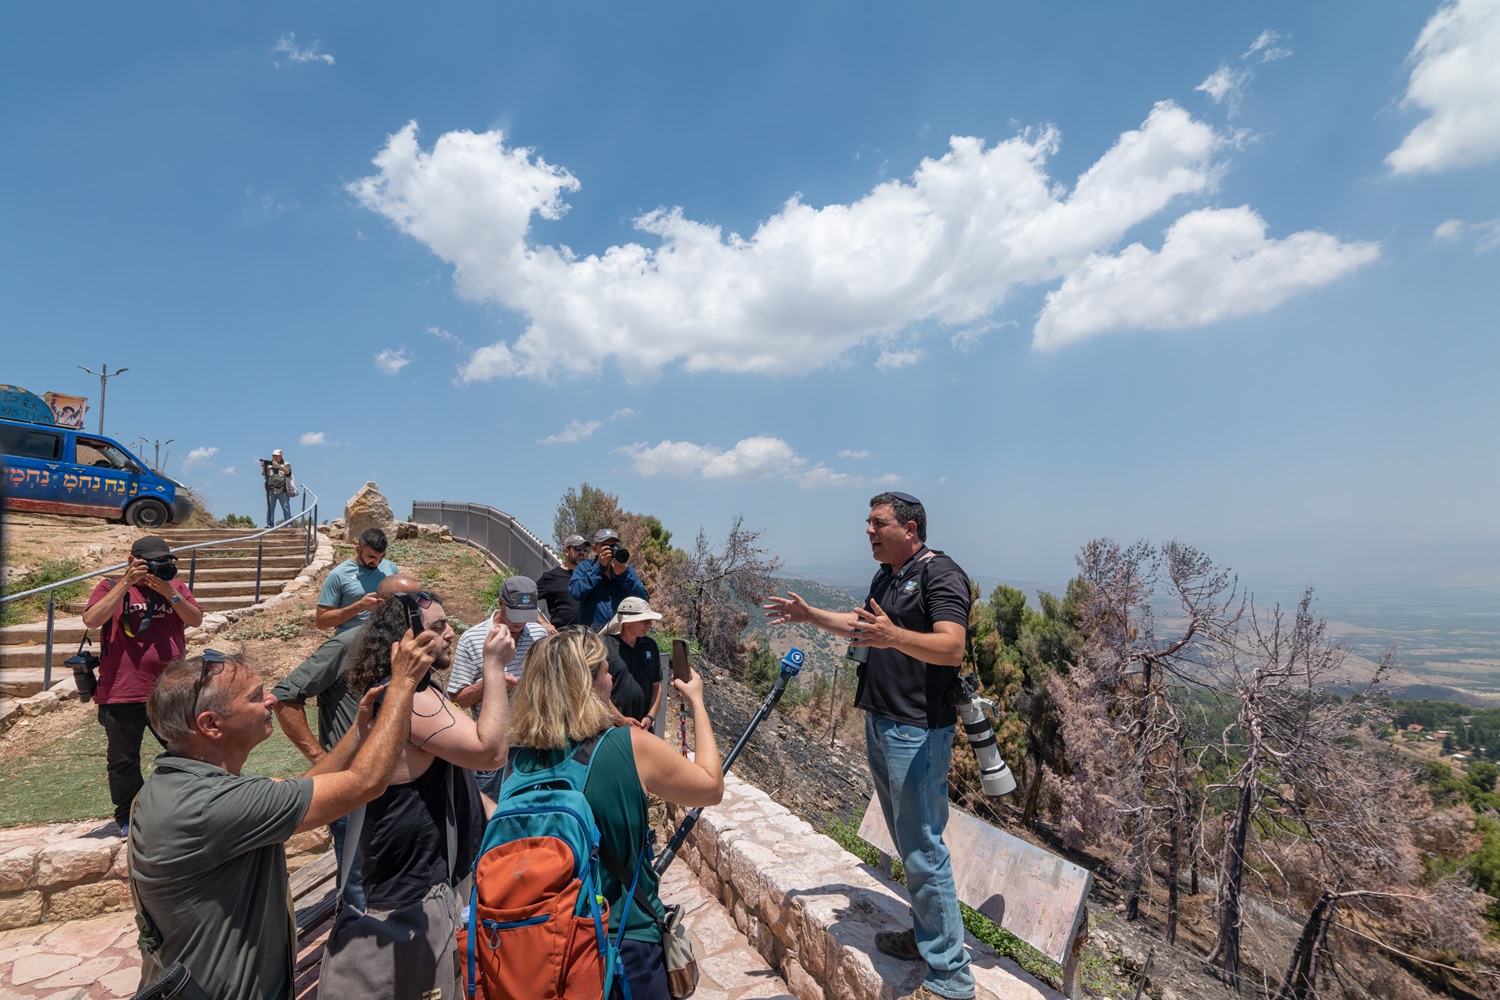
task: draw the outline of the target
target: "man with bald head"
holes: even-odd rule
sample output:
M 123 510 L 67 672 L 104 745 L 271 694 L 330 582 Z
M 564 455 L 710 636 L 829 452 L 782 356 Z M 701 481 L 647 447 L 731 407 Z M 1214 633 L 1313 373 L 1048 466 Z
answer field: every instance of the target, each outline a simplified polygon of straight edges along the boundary
M 271 691 L 276 700 L 273 711 L 285 735 L 312 763 L 317 764 L 352 725 L 357 715 L 359 701 L 341 677 L 346 652 L 355 646 L 363 630 L 362 625 L 339 632 L 321 645 Z M 374 593 L 382 601 L 400 592 L 411 592 L 421 589 L 418 581 L 403 572 L 383 578 Z M 359 878 L 360 866 L 356 857 L 348 886 L 344 889 L 345 900 L 363 907 L 363 896 Z M 329 825 L 335 850 L 341 864 L 348 819 L 341 817 Z M 319 732 L 315 739 L 307 720 L 305 704 L 309 698 L 317 698 Z
M 146 708 L 152 726 L 167 745 L 133 806 L 129 869 L 142 915 L 143 978 L 148 980 L 175 962 L 182 962 L 203 995 L 220 1000 L 263 1000 L 292 997 L 296 939 L 287 883 L 286 840 L 297 833 L 314 829 L 375 799 L 387 786 L 410 734 L 411 707 L 419 680 L 426 676 L 442 647 L 442 637 L 426 632 L 403 635 L 391 657 L 391 680 L 383 690 L 384 711 L 372 717 L 375 696 L 347 737 L 300 778 L 281 780 L 241 773 L 251 751 L 272 734 L 271 701 L 255 668 L 241 656 L 205 650 L 202 656 L 171 663 L 154 686 Z

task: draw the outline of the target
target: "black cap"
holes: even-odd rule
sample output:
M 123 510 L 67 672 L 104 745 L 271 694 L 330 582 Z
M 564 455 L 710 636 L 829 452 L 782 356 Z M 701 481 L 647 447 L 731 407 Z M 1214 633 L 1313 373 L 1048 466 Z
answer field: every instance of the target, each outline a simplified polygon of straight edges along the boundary
M 136 540 L 132 545 L 130 555 L 135 558 L 146 559 L 161 559 L 170 556 L 170 547 L 164 539 L 156 536 L 145 536 Z

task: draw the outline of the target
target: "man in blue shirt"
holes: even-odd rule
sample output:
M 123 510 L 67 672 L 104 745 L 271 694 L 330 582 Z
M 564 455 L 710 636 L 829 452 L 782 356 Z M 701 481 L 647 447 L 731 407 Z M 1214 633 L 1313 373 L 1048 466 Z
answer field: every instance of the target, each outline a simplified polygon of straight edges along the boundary
M 649 595 L 632 567 L 628 566 L 629 552 L 619 545 L 619 535 L 613 528 L 601 528 L 594 535 L 595 558 L 579 563 L 573 572 L 568 591 L 578 603 L 577 623 L 601 632 L 613 616 L 620 601 L 632 596 L 647 600 Z
M 388 543 L 384 531 L 371 527 L 362 533 L 356 545 L 354 557 L 340 564 L 330 571 L 320 594 L 315 615 L 316 628 L 324 629 L 333 628 L 339 634 L 363 624 L 371 611 L 383 601 L 375 592 L 382 580 L 400 571 L 394 563 L 384 558 Z

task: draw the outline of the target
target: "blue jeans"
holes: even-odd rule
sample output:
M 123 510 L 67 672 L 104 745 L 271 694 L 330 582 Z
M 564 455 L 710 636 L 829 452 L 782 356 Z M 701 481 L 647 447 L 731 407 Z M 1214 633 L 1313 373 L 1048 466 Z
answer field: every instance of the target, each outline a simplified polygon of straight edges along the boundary
M 364 911 L 368 907 L 362 884 L 362 852 L 357 844 L 352 846 L 355 852 L 352 862 L 348 884 L 342 887 L 341 901 Z M 332 838 L 339 873 L 341 877 L 349 817 L 344 816 L 332 822 L 329 827 Z
M 967 998 L 975 996 L 975 983 L 964 946 L 964 930 L 948 850 L 941 837 L 948 818 L 947 781 L 954 727 L 929 729 L 866 715 L 867 756 L 877 796 L 893 842 L 904 865 L 918 951 L 929 967 L 923 983 L 934 992 L 949 998 Z
M 290 507 L 290 499 L 289 494 L 285 492 L 274 493 L 267 491 L 267 506 L 266 528 L 278 523 L 273 516 L 273 512 L 278 501 L 282 509 L 282 521 L 291 518 Z

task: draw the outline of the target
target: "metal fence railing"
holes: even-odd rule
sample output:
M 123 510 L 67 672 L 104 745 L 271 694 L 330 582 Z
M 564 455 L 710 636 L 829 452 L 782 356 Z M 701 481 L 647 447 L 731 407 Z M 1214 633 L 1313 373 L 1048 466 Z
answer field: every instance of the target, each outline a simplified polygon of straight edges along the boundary
M 189 566 L 188 589 L 193 590 L 197 568 L 197 550 L 225 546 L 242 546 L 251 541 L 257 542 L 256 579 L 252 604 L 260 603 L 264 556 L 265 535 L 295 525 L 301 529 L 304 539 L 304 566 L 312 561 L 319 510 L 319 497 L 305 485 L 299 484 L 299 495 L 302 499 L 301 511 L 268 528 L 246 535 L 191 544 L 170 549 L 171 554 L 192 553 Z M 128 566 L 128 562 L 124 562 L 43 586 L 0 596 L 0 605 L 48 592 L 43 690 L 49 690 L 52 685 L 52 664 L 56 615 L 55 591 L 59 588 L 122 570 Z
M 435 523 L 448 527 L 454 537 L 472 544 L 488 553 L 501 563 L 535 579 L 548 570 L 561 565 L 561 560 L 549 547 L 510 515 L 491 507 L 480 504 L 437 501 L 418 501 L 413 503 L 412 521 L 422 523 Z

